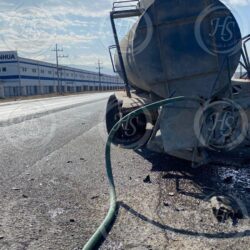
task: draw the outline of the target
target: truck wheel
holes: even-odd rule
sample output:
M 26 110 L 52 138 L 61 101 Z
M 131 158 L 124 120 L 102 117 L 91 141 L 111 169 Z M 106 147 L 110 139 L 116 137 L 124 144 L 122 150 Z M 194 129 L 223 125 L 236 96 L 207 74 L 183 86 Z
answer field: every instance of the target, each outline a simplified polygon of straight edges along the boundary
M 121 147 L 129 149 L 137 149 L 145 145 L 148 141 L 150 137 L 152 132 L 152 128 L 151 119 L 151 114 L 145 114 L 143 113 L 136 117 L 128 120 L 122 124 L 115 134 L 112 141 L 115 145 L 119 145 Z M 108 101 L 106 112 L 106 122 L 107 132 L 109 133 L 115 124 L 123 117 L 129 113 L 121 113 L 121 105 L 115 96 L 116 95 L 112 95 Z

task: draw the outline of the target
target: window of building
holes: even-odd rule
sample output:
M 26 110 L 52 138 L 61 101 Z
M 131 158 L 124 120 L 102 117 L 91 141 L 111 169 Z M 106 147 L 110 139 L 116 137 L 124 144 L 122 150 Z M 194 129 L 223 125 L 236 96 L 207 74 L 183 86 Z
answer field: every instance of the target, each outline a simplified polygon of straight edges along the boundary
M 2 67 L 2 72 L 6 72 L 7 71 L 6 67 Z
M 52 72 L 53 71 L 48 71 L 48 75 L 49 73 L 51 76 Z
M 43 69 L 39 71 L 42 72 L 40 73 L 44 74 L 44 70 Z
M 35 73 L 38 71 L 36 69 L 32 69 L 32 72 Z

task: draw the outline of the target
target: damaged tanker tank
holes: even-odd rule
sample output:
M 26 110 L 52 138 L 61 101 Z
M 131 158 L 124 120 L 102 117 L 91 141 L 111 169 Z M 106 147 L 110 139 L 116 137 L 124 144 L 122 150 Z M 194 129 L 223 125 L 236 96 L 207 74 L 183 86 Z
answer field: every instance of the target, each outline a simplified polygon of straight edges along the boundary
M 140 116 L 127 121 L 117 132 L 113 142 L 127 148 L 138 148 L 145 146 L 153 150 L 162 152 L 192 161 L 196 164 L 207 162 L 214 157 L 225 158 L 230 151 L 230 157 L 244 157 L 244 150 L 248 142 L 248 107 L 250 103 L 249 98 L 240 92 L 243 80 L 232 80 L 239 63 L 244 64 L 247 72 L 250 66 L 247 52 L 242 45 L 243 40 L 239 26 L 232 12 L 220 0 L 202 1 L 190 0 L 183 1 L 169 0 L 142 0 L 136 1 L 115 2 L 111 14 L 111 22 L 114 34 L 116 51 L 112 62 L 116 70 L 124 80 L 126 87 L 126 92 L 117 93 L 109 98 L 106 118 L 108 132 L 114 126 L 117 121 L 134 110 L 148 104 L 165 99 L 177 97 L 193 97 L 201 100 L 197 102 L 184 101 L 172 104 L 153 111 L 146 111 Z M 115 24 L 116 19 L 136 17 L 136 21 L 126 36 L 119 42 Z M 243 62 L 239 61 L 243 58 Z

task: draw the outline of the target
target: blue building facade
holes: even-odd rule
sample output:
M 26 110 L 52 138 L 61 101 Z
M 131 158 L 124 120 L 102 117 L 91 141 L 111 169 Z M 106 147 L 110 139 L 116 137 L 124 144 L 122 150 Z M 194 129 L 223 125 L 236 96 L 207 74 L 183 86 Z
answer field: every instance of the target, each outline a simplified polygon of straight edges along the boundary
M 59 65 L 58 70 L 56 64 L 55 64 L 19 57 L 17 51 L 5 51 L 0 53 L 0 98 L 19 96 L 40 95 L 61 92 L 65 93 L 70 92 L 98 91 L 119 90 L 124 88 L 123 80 L 118 76 L 103 74 L 99 75 L 98 73 Z

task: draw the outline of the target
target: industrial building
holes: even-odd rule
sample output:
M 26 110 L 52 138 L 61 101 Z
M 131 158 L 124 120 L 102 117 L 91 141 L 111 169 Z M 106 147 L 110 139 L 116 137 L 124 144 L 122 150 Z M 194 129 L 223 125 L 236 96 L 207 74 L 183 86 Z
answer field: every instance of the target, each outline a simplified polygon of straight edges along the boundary
M 70 67 L 53 64 L 36 60 L 19 57 L 17 51 L 5 51 L 0 53 L 0 98 L 19 96 L 39 95 L 60 92 L 64 93 L 68 92 L 101 91 L 123 89 L 124 85 L 123 81 L 120 77 L 83 70 Z

